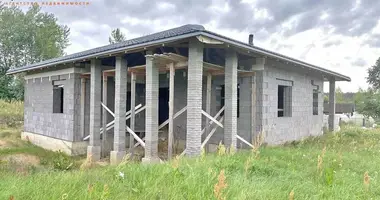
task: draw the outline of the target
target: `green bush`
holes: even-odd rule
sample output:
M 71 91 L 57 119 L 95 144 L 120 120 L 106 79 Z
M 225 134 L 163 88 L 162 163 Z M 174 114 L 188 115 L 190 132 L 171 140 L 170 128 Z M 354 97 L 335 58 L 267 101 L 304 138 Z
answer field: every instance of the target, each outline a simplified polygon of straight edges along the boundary
M 52 165 L 54 169 L 64 171 L 72 169 L 74 163 L 73 162 L 72 158 L 71 158 L 67 155 L 64 153 L 60 151 L 59 151 L 55 153 L 52 159 Z

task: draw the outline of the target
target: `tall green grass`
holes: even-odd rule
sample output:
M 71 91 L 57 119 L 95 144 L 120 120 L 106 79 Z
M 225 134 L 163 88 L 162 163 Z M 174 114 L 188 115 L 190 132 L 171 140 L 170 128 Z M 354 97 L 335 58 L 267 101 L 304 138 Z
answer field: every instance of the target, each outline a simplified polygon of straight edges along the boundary
M 0 125 L 5 125 L 9 126 L 14 127 L 22 125 L 22 122 L 24 118 L 23 112 L 24 114 L 24 103 L 20 101 L 15 101 L 9 102 L 2 100 L 0 100 Z
M 0 199 L 8 199 L 12 196 L 16 199 L 166 199 L 218 199 L 267 199 L 380 199 L 379 169 L 380 163 L 380 130 L 365 130 L 353 127 L 347 127 L 343 130 L 335 134 L 328 134 L 321 137 L 310 138 L 281 146 L 271 147 L 263 147 L 254 152 L 246 150 L 232 154 L 212 154 L 198 158 L 181 158 L 165 164 L 147 165 L 126 162 L 119 166 L 61 172 L 54 171 L 32 172 L 26 175 L 9 172 L 0 172 Z

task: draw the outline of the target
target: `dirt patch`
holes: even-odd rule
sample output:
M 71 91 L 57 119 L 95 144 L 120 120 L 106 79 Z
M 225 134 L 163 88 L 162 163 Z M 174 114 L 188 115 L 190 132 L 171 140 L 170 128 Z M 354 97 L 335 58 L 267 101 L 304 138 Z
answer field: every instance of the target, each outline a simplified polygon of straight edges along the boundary
M 37 156 L 25 154 L 15 154 L 13 155 L 9 155 L 5 156 L 2 158 L 0 158 L 1 160 L 9 162 L 13 162 L 17 164 L 27 165 L 31 165 L 36 166 L 40 164 L 40 160 Z
M 8 148 L 12 146 L 9 142 L 2 140 L 0 140 L 0 149 L 3 149 Z

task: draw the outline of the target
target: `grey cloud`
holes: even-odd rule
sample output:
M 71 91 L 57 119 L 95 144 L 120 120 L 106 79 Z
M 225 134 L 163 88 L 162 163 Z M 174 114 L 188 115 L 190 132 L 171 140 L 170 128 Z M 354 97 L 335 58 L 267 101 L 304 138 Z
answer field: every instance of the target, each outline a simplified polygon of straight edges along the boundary
M 291 49 L 295 46 L 294 45 L 286 44 L 281 44 L 277 45 L 278 46 L 274 49 L 277 51 L 281 50 L 282 49 Z
M 376 48 L 380 48 L 380 34 L 374 34 L 370 35 L 370 39 L 369 37 L 368 39 L 364 41 L 364 44 L 368 44 L 371 47 Z
M 331 40 L 329 41 L 328 41 L 322 45 L 324 46 L 322 47 L 327 48 L 333 46 L 337 46 L 343 43 L 342 42 L 341 40 Z
M 355 59 L 352 63 L 351 61 L 351 65 L 356 66 L 363 67 L 367 65 L 367 63 L 364 59 L 360 58 Z
M 255 34 L 255 40 L 266 40 L 272 33 L 276 32 L 286 37 L 301 32 L 318 27 L 322 28 L 325 32 L 333 30 L 336 33 L 349 36 L 360 36 L 367 33 L 376 25 L 377 21 L 380 17 L 380 1 L 362 0 L 360 6 L 355 10 L 351 10 L 354 6 L 356 0 L 278 0 L 274 1 L 264 0 L 258 0 L 253 4 L 243 3 L 237 0 L 224 0 L 228 4 L 230 11 L 226 13 L 213 13 L 210 8 L 216 0 L 179 0 L 175 1 L 163 0 L 158 0 L 154 1 L 148 0 L 122 0 L 118 1 L 114 0 L 91 0 L 89 6 L 47 7 L 43 7 L 43 10 L 54 13 L 62 24 L 70 25 L 73 21 L 91 21 L 98 25 L 106 25 L 112 28 L 122 28 L 127 30 L 135 35 L 145 35 L 161 29 L 152 25 L 143 23 L 132 24 L 127 22 L 122 23 L 123 19 L 130 18 L 145 20 L 159 20 L 162 25 L 175 27 L 182 24 L 193 23 L 206 24 L 212 21 L 216 21 L 218 28 L 230 29 L 249 32 Z M 107 40 L 109 32 L 104 33 L 105 29 L 99 29 L 95 28 L 90 30 L 79 30 L 83 36 L 87 36 L 91 35 L 98 39 Z M 270 18 L 264 18 L 254 19 L 254 8 L 266 10 Z M 297 17 L 295 21 L 288 29 L 281 26 L 293 17 Z M 373 38 L 367 43 L 373 46 L 380 46 L 380 39 Z M 164 3 L 170 5 L 168 8 L 163 10 L 158 8 Z M 338 43 L 331 41 L 324 44 L 325 48 Z M 323 20 L 319 17 L 324 13 L 328 13 L 329 17 Z M 222 6 L 224 1 L 220 0 Z
M 229 28 L 242 30 L 247 29 L 264 29 L 270 32 L 283 32 L 284 37 L 317 27 L 330 29 L 333 28 L 334 32 L 339 34 L 351 36 L 359 36 L 369 32 L 376 24 L 380 16 L 380 1 L 362 0 L 360 5 L 356 10 L 351 10 L 355 4 L 355 0 L 348 1 L 344 0 L 280 0 L 276 1 L 258 0 L 255 5 L 250 5 L 231 0 L 228 3 L 232 10 L 222 18 L 220 26 L 226 26 Z M 257 20 L 253 20 L 253 10 L 251 6 L 260 9 L 266 9 L 272 19 Z M 283 31 L 282 24 L 286 22 L 294 16 L 297 16 L 297 23 L 288 30 Z M 329 17 L 323 20 L 319 17 L 324 13 L 328 13 Z

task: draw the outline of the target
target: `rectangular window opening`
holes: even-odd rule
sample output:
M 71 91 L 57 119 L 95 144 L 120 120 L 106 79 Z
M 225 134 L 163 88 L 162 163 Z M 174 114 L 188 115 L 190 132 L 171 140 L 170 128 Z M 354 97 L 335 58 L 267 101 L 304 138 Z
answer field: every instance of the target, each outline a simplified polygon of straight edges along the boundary
M 278 88 L 278 117 L 291 117 L 292 103 L 292 95 L 291 91 L 292 87 L 291 86 L 287 86 L 279 85 Z
M 64 97 L 64 90 L 63 85 L 57 85 L 53 87 L 53 113 L 63 113 Z
M 313 92 L 313 115 L 318 115 L 318 90 L 314 89 Z

